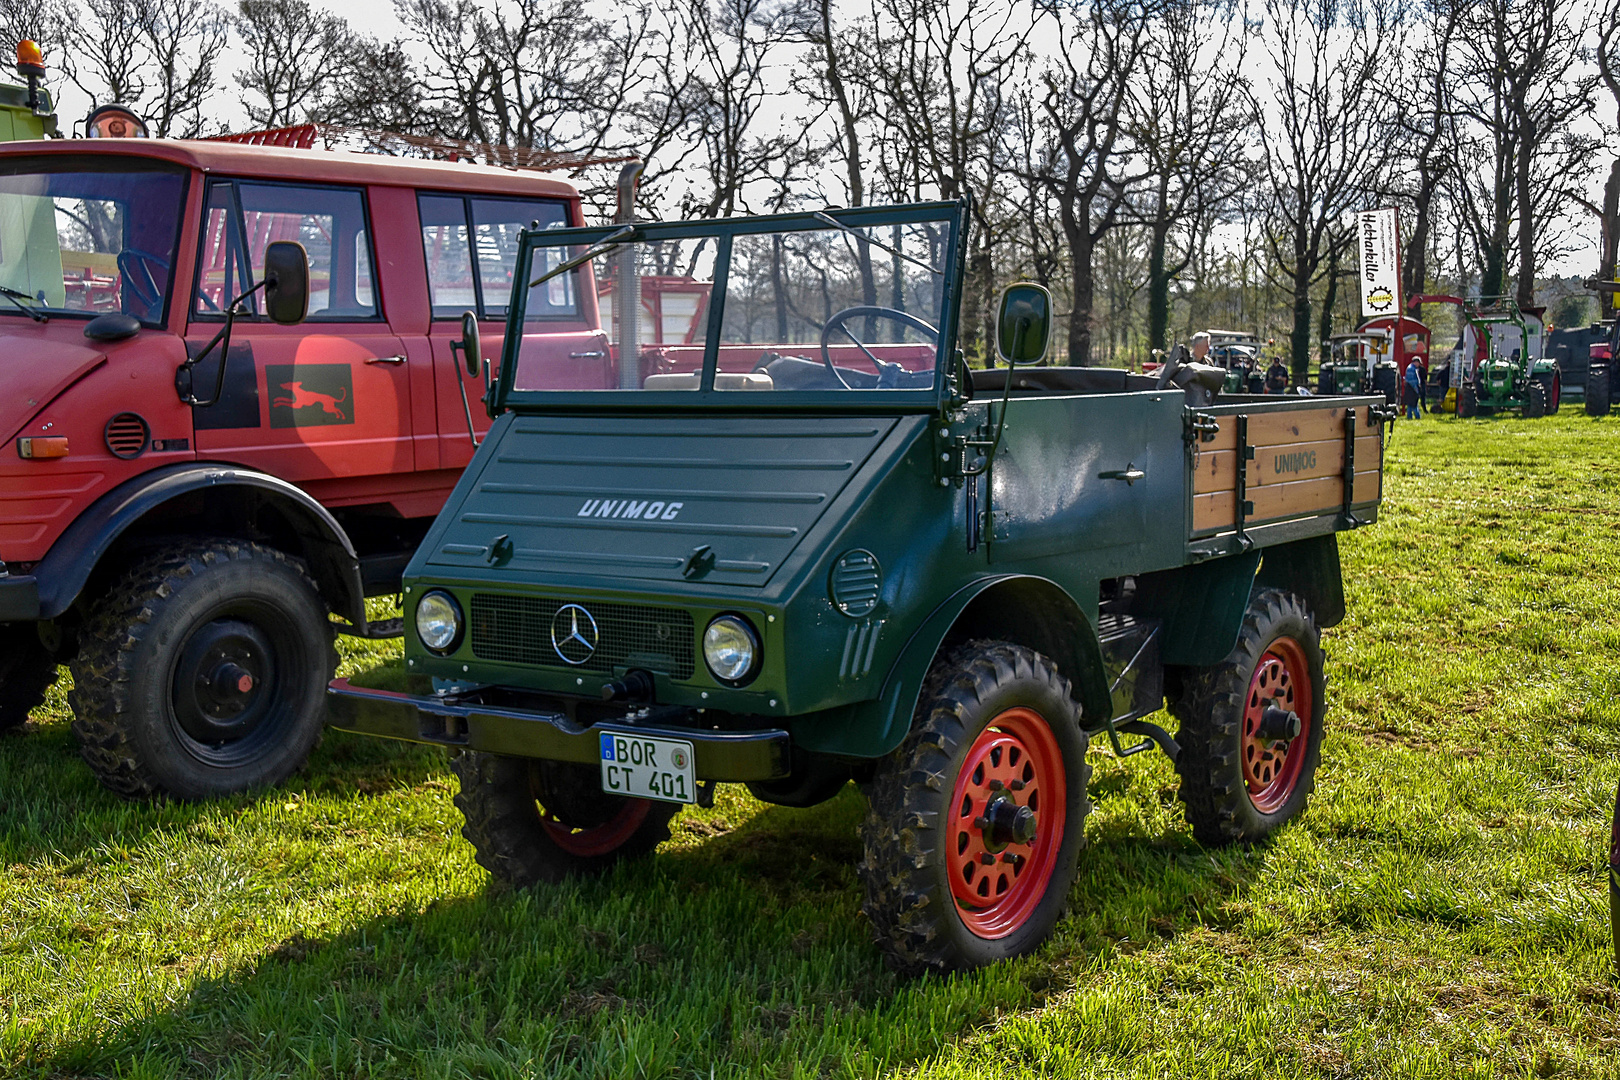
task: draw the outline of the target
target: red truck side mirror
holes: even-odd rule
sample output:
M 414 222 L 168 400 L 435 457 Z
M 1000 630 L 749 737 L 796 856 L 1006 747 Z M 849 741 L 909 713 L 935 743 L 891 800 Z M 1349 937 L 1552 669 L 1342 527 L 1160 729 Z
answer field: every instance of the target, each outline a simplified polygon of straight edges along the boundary
M 292 325 L 302 322 L 307 313 L 309 296 L 308 256 L 303 245 L 295 241 L 274 241 L 267 245 L 265 256 L 265 311 L 271 320 L 282 325 Z

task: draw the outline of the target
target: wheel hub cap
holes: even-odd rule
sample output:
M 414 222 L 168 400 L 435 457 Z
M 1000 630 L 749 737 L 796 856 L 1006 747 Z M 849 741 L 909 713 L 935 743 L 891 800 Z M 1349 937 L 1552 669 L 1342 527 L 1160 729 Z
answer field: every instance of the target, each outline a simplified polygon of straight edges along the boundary
M 275 661 L 274 652 L 263 630 L 250 623 L 234 619 L 218 619 L 199 627 L 183 649 L 173 680 L 175 717 L 184 731 L 199 742 L 212 745 L 234 741 L 250 734 L 269 711 L 271 695 L 265 692 L 265 683 L 274 677 Z
M 1254 670 L 1245 702 L 1242 745 L 1242 765 L 1247 792 L 1254 806 L 1263 813 L 1275 813 L 1292 798 L 1302 770 L 1311 719 L 1313 715 L 1312 682 L 1302 646 L 1290 638 L 1280 638 L 1269 646 Z

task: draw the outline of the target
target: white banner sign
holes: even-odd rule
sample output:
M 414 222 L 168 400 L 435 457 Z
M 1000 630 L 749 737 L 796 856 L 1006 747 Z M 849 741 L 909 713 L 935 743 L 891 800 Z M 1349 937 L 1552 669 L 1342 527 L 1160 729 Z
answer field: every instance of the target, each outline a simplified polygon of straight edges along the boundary
M 1359 212 L 1357 221 L 1361 307 L 1363 317 L 1371 317 L 1400 314 L 1400 280 L 1397 211 L 1393 208 Z

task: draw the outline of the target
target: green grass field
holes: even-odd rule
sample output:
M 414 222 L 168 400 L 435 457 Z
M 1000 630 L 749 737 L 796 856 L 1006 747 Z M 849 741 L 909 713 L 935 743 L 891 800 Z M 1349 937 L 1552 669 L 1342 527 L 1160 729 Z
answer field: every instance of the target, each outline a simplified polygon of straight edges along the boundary
M 657 857 L 596 881 L 514 895 L 494 888 L 459 836 L 453 781 L 442 754 L 333 733 L 298 780 L 270 794 L 201 806 L 126 803 L 99 788 L 77 758 L 60 687 L 26 730 L 0 742 L 0 1075 L 564 1077 L 894 1076 L 1620 1076 L 1620 991 L 1613 976 L 1604 870 L 1609 817 L 1620 770 L 1620 420 L 1590 421 L 1569 407 L 1554 420 L 1402 421 L 1394 434 L 1382 522 L 1342 541 L 1350 617 L 1328 636 L 1330 713 L 1319 787 L 1307 815 L 1263 848 L 1204 851 L 1180 819 L 1170 764 L 1155 754 L 1119 761 L 1095 749 L 1094 812 L 1070 913 L 1038 956 L 960 978 L 900 982 L 885 971 L 858 910 L 857 790 L 811 810 L 772 809 L 725 787 L 714 811 L 686 811 Z M 343 673 L 377 667 L 398 652 L 349 644 Z

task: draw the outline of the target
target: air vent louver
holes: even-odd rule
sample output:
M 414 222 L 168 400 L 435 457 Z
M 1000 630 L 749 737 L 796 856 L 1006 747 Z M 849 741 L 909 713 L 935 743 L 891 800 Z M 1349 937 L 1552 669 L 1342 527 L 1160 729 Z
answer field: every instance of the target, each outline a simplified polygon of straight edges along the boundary
M 831 599 L 841 612 L 853 618 L 862 618 L 872 613 L 877 606 L 882 584 L 881 570 L 875 555 L 862 549 L 854 549 L 841 555 L 832 568 L 829 587 Z
M 139 415 L 126 412 L 114 416 L 107 424 L 104 430 L 104 437 L 107 448 L 115 457 L 127 460 L 137 457 L 146 451 L 150 443 L 150 430 L 145 420 Z

